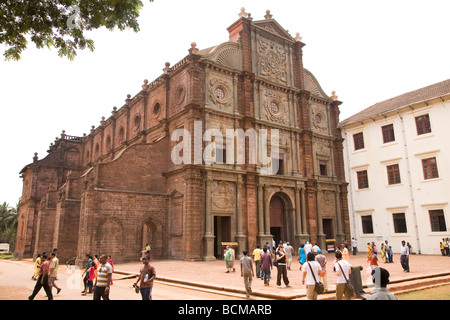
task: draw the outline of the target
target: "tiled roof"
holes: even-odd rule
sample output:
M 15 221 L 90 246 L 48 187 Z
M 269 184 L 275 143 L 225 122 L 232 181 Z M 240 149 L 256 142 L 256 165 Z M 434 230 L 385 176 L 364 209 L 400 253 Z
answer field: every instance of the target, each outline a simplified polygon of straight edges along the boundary
M 339 123 L 339 127 L 341 127 L 375 117 L 375 116 L 387 113 L 394 110 L 407 106 L 436 98 L 450 94 L 450 79 L 444 81 L 419 89 L 398 96 L 375 104 L 344 120 Z

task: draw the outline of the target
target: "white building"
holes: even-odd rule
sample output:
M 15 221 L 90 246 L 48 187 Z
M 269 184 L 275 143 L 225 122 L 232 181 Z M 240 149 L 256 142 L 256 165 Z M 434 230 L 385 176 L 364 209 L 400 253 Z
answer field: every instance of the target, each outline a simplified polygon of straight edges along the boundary
M 366 252 L 367 243 L 374 241 L 379 249 L 383 240 L 388 240 L 394 252 L 399 253 L 402 239 L 411 244 L 413 253 L 432 254 L 440 254 L 439 243 L 445 237 L 450 237 L 450 79 L 445 81 L 378 103 L 342 121 L 340 125 L 344 139 L 344 158 L 346 178 L 349 183 L 349 208 L 351 235 L 358 241 L 358 250 Z

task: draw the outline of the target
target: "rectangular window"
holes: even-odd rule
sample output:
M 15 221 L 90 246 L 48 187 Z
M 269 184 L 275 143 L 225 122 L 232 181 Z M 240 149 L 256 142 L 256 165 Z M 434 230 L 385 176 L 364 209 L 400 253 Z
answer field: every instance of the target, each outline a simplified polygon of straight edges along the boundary
M 368 216 L 361 216 L 362 226 L 362 232 L 365 234 L 373 234 L 373 229 L 372 216 L 370 215 L 366 215 Z
M 357 174 L 358 185 L 358 189 L 362 189 L 369 188 L 368 177 L 367 170 L 362 170 L 364 171 L 358 171 Z
M 389 185 L 397 184 L 401 183 L 400 173 L 398 164 L 394 164 L 394 165 L 387 166 L 387 170 L 388 180 Z
M 278 168 L 277 172 L 273 172 L 273 174 L 282 175 L 284 175 L 284 155 L 282 154 L 274 154 L 272 160 L 272 170 L 275 171 L 276 167 L 275 163 L 278 161 Z
M 447 231 L 445 219 L 444 212 L 441 208 L 437 210 L 429 210 L 430 219 L 431 225 L 431 231 L 436 232 L 443 232 Z
M 429 116 L 428 114 L 420 116 L 419 116 L 415 118 L 416 124 L 417 134 L 420 135 L 428 133 L 432 132 L 431 131 L 431 126 Z
M 327 176 L 327 161 L 321 160 L 319 162 L 320 171 L 320 175 L 325 176 Z
M 397 233 L 406 233 L 407 231 L 407 229 L 405 215 L 404 213 L 395 213 L 394 215 L 393 213 L 394 232 Z
M 361 132 L 353 135 L 354 143 L 354 150 L 364 149 L 364 142 L 363 133 Z
M 436 159 L 434 156 L 433 158 L 423 159 L 422 162 L 424 177 L 424 179 L 430 179 L 437 178 L 439 177 Z
M 216 142 L 216 158 L 215 162 L 219 164 L 226 164 L 226 144 L 220 143 L 221 142 Z
M 394 127 L 393 124 L 391 124 L 382 127 L 383 143 L 387 143 L 390 142 L 395 141 Z

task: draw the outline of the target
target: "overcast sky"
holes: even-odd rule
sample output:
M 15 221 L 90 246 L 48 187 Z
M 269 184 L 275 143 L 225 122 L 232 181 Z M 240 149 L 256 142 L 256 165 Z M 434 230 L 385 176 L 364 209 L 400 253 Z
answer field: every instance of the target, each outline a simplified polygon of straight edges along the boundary
M 187 55 L 191 42 L 195 41 L 199 50 L 228 41 L 227 28 L 236 20 L 242 6 L 256 20 L 263 20 L 267 8 L 271 11 L 273 18 L 293 36 L 299 31 L 305 45 L 303 55 L 305 68 L 312 72 L 328 95 L 334 90 L 342 103 L 340 121 L 376 103 L 450 78 L 450 27 L 449 22 L 450 0 L 417 1 L 413 0 L 377 1 L 345 0 L 293 0 L 289 1 L 237 0 L 220 1 L 212 0 L 155 0 L 151 2 L 144 0 L 145 5 L 139 20 L 141 32 L 98 30 L 89 34 L 95 42 L 95 51 L 80 51 L 74 62 L 57 56 L 57 50 L 35 49 L 31 42 L 19 62 L 6 61 L 0 56 L 0 138 L 1 146 L 0 179 L 0 202 L 5 201 L 14 206 L 21 196 L 22 184 L 19 173 L 24 166 L 32 162 L 34 152 L 38 152 L 40 159 L 46 157 L 49 144 L 65 130 L 68 135 L 81 136 L 89 131 L 92 125 L 99 126 L 102 116 L 109 117 L 114 106 L 122 107 L 127 94 L 134 95 L 139 92 L 144 79 L 151 81 L 161 75 L 166 61 L 174 64 Z M 0 46 L 2 55 L 5 48 Z

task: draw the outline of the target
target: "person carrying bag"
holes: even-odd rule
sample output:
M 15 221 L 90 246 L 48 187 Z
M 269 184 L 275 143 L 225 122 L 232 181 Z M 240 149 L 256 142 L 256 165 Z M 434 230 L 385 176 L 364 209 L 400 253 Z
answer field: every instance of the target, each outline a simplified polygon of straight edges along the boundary
M 336 263 L 339 267 L 342 273 L 342 275 L 338 274 L 336 290 L 336 297 L 337 301 L 342 299 L 342 294 L 344 294 L 347 300 L 349 300 L 353 297 L 354 293 L 354 288 L 350 281 L 347 277 L 341 265 L 342 254 L 338 252 L 337 251 L 335 255 L 338 261 Z M 349 262 L 344 261 L 344 263 L 348 265 L 348 269 L 352 267 L 347 263 Z M 345 285 L 344 289 L 342 290 L 343 285 Z M 336 269 L 336 264 L 335 267 Z
M 307 300 L 317 300 L 317 296 L 324 293 L 325 289 L 323 283 L 317 280 L 315 273 L 319 273 L 322 269 L 319 263 L 315 259 L 314 253 L 310 252 L 307 256 L 307 260 L 308 268 L 305 263 L 302 267 L 303 277 L 302 283 L 305 284 L 305 278 L 310 270 L 312 277 L 308 275 L 308 280 L 306 284 L 307 294 Z M 314 268 L 310 265 L 314 263 Z

